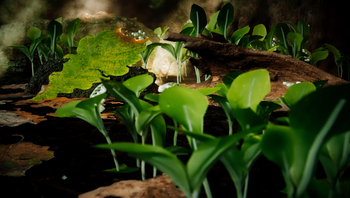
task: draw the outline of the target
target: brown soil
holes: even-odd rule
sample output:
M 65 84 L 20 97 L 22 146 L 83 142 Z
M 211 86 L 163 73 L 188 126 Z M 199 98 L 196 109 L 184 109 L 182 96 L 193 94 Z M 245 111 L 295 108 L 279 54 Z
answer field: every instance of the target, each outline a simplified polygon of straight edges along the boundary
M 19 97 L 24 89 L 0 89 L 0 93 L 7 96 L 0 96 L 0 101 L 11 100 L 0 106 L 0 110 L 13 111 L 24 111 L 46 119 L 35 124 L 27 123 L 14 127 L 4 126 L 0 127 L 0 144 L 15 144 L 21 140 L 43 146 L 49 146 L 49 150 L 54 152 L 54 158 L 34 166 L 25 172 L 25 176 L 19 177 L 0 176 L 1 194 L 11 197 L 29 197 L 33 198 L 42 197 L 63 197 L 67 198 L 74 197 L 102 186 L 108 186 L 118 181 L 134 179 L 141 180 L 140 172 L 122 174 L 103 172 L 103 170 L 113 168 L 113 161 L 109 150 L 104 150 L 91 147 L 105 142 L 103 135 L 95 128 L 86 122 L 76 118 L 59 118 L 52 116 L 57 106 L 53 105 L 54 101 L 48 101 L 46 106 L 26 102 L 27 98 Z M 279 191 L 284 188 L 284 182 L 278 167 L 261 156 L 253 167 L 250 173 L 248 197 L 284 197 Z M 235 197 L 235 190 L 232 180 L 222 164 L 218 163 L 209 171 L 208 178 L 214 197 Z M 222 136 L 228 134 L 228 128 L 225 115 L 221 108 L 214 106 L 209 106 L 205 119 L 205 132 L 218 136 Z M 104 121 L 105 126 L 114 142 L 132 142 L 131 136 L 127 131 L 125 125 L 113 116 L 108 116 Z M 135 168 L 135 160 L 122 152 L 117 152 L 118 161 Z M 106 103 L 106 112 L 121 107 L 123 103 L 109 98 Z M 188 147 L 187 141 L 185 137 L 180 135 L 178 145 Z M 167 147 L 172 144 L 173 132 L 169 129 L 167 137 Z M 284 112 L 275 112 L 273 117 L 277 117 L 286 113 Z M 148 167 L 147 178 L 152 176 L 151 167 Z M 171 119 L 165 116 L 167 124 L 172 125 Z M 180 158 L 186 162 L 186 157 Z M 204 191 L 200 197 L 205 197 Z M 13 92 L 16 96 L 10 97 Z

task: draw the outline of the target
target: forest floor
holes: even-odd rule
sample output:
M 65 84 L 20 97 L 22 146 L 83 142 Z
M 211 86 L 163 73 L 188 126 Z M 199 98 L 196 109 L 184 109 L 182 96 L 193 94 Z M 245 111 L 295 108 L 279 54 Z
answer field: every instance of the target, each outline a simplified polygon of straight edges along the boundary
M 60 98 L 42 103 L 34 103 L 27 101 L 31 96 L 23 97 L 23 85 L 16 87 L 0 87 L 0 120 L 9 122 L 0 126 L 0 145 L 6 149 L 0 149 L 0 169 L 1 197 L 6 194 L 10 197 L 26 197 L 37 198 L 41 197 L 64 198 L 76 197 L 80 194 L 90 191 L 102 186 L 108 186 L 116 182 L 126 180 L 141 180 L 140 171 L 129 173 L 109 173 L 102 170 L 113 168 L 114 164 L 109 150 L 98 149 L 92 146 L 106 142 L 102 134 L 95 128 L 88 123 L 77 118 L 59 118 L 54 115 L 55 110 L 61 105 L 76 99 Z M 254 164 L 250 173 L 248 197 L 285 197 L 280 191 L 284 188 L 284 182 L 279 167 L 261 156 Z M 235 188 L 230 176 L 221 163 L 217 163 L 208 173 L 208 179 L 214 197 L 235 197 Z M 43 155 L 42 164 L 26 166 L 16 170 L 4 169 L 4 160 L 6 156 L 18 161 L 31 160 L 34 156 L 15 159 L 9 155 L 11 149 L 23 142 L 30 143 L 25 149 L 36 150 L 31 152 Z M 228 135 L 228 126 L 224 112 L 220 107 L 210 105 L 205 116 L 204 126 L 205 132 L 217 136 Z M 113 142 L 129 142 L 133 141 L 124 124 L 115 116 L 107 114 L 103 120 Z M 118 162 L 135 168 L 135 160 L 122 152 L 117 152 Z M 124 103 L 108 97 L 105 104 L 106 112 L 120 108 Z M 172 145 L 173 139 L 173 131 L 167 130 L 166 146 Z M 187 138 L 183 135 L 178 136 L 178 145 L 188 147 Z M 272 119 L 285 115 L 286 112 L 281 111 L 272 113 Z M 147 167 L 146 178 L 152 178 L 152 167 Z M 174 125 L 169 117 L 165 116 L 166 125 Z M 8 117 L 8 113 L 19 115 Z M 200 197 L 205 197 L 203 189 Z M 10 126 L 10 120 L 14 121 L 13 126 Z M 186 161 L 186 156 L 182 160 Z M 12 174 L 17 176 L 8 176 Z

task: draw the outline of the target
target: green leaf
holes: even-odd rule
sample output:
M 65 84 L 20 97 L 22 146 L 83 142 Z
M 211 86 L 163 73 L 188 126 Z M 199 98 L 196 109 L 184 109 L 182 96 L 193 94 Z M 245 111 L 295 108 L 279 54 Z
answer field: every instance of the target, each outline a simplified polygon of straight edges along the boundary
M 283 49 L 282 53 L 287 55 L 291 55 L 291 51 L 290 53 L 287 37 L 287 36 L 290 31 L 288 25 L 284 23 L 279 23 L 276 25 L 275 34 L 275 35 L 279 41 L 278 45 Z
M 262 36 L 262 38 L 258 40 L 263 41 L 267 34 L 266 28 L 263 24 L 259 24 L 255 26 L 253 30 L 252 35 Z
M 271 29 L 267 36 L 266 36 L 265 40 L 266 50 L 269 50 L 269 52 L 271 48 L 276 47 L 275 45 L 274 47 L 273 35 L 274 37 L 276 26 L 278 25 L 274 25 Z M 272 51 L 274 51 L 273 49 Z
M 196 190 L 200 188 L 207 174 L 210 169 L 220 158 L 224 153 L 234 146 L 237 141 L 239 140 L 235 135 L 230 136 L 222 137 L 207 141 L 199 145 L 196 151 L 193 152 L 186 166 L 190 180 L 192 188 Z
M 245 35 L 250 31 L 250 27 L 249 26 L 245 26 L 245 27 L 239 29 L 235 31 L 232 35 L 231 42 L 237 45 L 238 45 L 238 44 L 243 37 Z
M 214 13 L 211 17 L 208 23 L 207 27 L 208 31 L 212 32 L 213 31 L 216 29 L 217 19 L 220 11 L 218 11 Z
M 22 45 L 17 45 L 13 46 L 9 46 L 15 49 L 21 50 L 28 58 L 32 63 L 33 58 L 28 48 Z
M 222 79 L 227 88 L 230 88 L 231 85 L 234 80 L 240 75 L 246 72 L 232 72 L 228 74 Z
M 217 94 L 225 98 L 226 98 L 226 95 L 228 90 L 227 86 L 223 83 L 218 83 L 217 82 L 216 87 L 221 88 L 215 92 L 217 93 Z
M 299 100 L 291 109 L 289 113 L 290 121 L 290 127 L 275 126 L 270 124 L 265 131 L 264 137 L 262 141 L 262 151 L 265 156 L 279 165 L 284 173 L 284 175 L 287 185 L 295 187 L 289 188 L 288 196 L 300 197 L 305 193 L 308 186 L 313 177 L 312 176 L 321 149 L 328 139 L 334 136 L 350 131 L 350 127 L 347 120 L 350 110 L 350 85 L 341 85 L 343 86 L 329 87 L 311 93 Z
M 66 31 L 68 47 L 73 47 L 75 46 L 74 41 L 74 36 L 78 30 L 79 29 L 81 20 L 78 18 L 77 18 L 73 20 L 68 24 Z
M 234 8 L 232 4 L 230 3 L 226 3 L 221 9 L 217 19 L 217 23 L 221 34 L 225 36 L 223 37 L 227 40 L 228 40 L 227 36 L 228 32 L 228 27 L 232 24 L 234 15 Z
M 265 119 L 269 119 L 268 118 L 272 112 L 278 109 L 282 108 L 282 106 L 278 104 L 277 105 L 277 101 L 261 101 L 259 104 L 258 111 L 259 109 L 258 114 L 259 116 Z
M 321 81 L 317 81 L 313 82 L 313 83 L 316 88 L 316 90 L 319 90 L 323 88 L 325 84 L 326 85 L 328 81 L 329 80 L 319 80 Z
M 219 90 L 221 89 L 217 87 L 214 87 L 210 88 L 200 88 L 196 90 L 198 91 L 204 95 L 206 96 L 214 93 Z
M 190 149 L 178 146 L 171 146 L 164 148 L 166 149 L 175 155 L 187 155 L 191 153 L 192 153 L 192 149 L 191 151 Z
M 322 51 L 315 51 L 311 56 L 310 63 L 311 65 L 315 65 L 318 61 L 326 59 L 328 56 L 328 51 L 326 50 Z
M 146 49 L 140 53 L 141 57 L 142 57 L 145 68 L 147 68 L 147 66 L 148 60 L 151 54 L 156 47 L 160 46 L 159 44 L 161 43 L 153 43 L 148 45 L 147 45 Z
M 109 148 L 117 150 L 124 151 L 130 153 L 134 157 L 138 158 L 145 161 L 150 164 L 156 167 L 161 171 L 167 174 L 173 181 L 176 185 L 180 187 L 183 192 L 189 197 L 191 196 L 192 190 L 187 173 L 186 168 L 178 158 L 169 151 L 163 148 L 158 146 L 144 145 L 129 143 L 114 143 L 110 145 L 106 144 L 97 145 L 96 148 Z
M 56 50 L 56 46 L 57 40 L 60 36 L 62 33 L 62 27 L 61 23 L 55 20 L 52 20 L 49 24 L 47 28 L 48 33 L 51 39 L 50 47 L 51 49 L 51 56 L 53 56 L 55 54 Z
M 146 88 L 152 84 L 154 80 L 152 76 L 151 75 L 147 73 L 147 74 L 140 75 L 130 78 L 123 82 L 123 85 L 132 91 L 136 94 L 136 97 L 139 97 L 140 93 Z
M 290 42 L 292 46 L 292 56 L 296 58 L 298 58 L 298 54 L 299 54 L 301 50 L 301 46 L 303 39 L 302 35 L 298 33 L 293 32 L 289 32 L 287 36 L 287 38 Z
M 39 28 L 35 27 L 32 27 L 27 30 L 27 34 L 28 38 L 29 38 L 33 41 L 40 37 L 41 35 L 41 30 Z
M 129 70 L 127 66 L 140 60 L 139 53 L 143 51 L 146 47 L 143 43 L 147 40 L 136 40 L 121 34 L 119 28 L 116 32 L 109 30 L 104 31 L 97 35 L 97 37 L 90 36 L 82 38 L 77 49 L 77 54 L 68 54 L 63 58 L 69 58 L 70 60 L 64 64 L 62 72 L 55 72 L 49 76 L 51 85 L 44 93 L 33 98 L 32 100 L 38 101 L 46 98 L 51 99 L 56 97 L 58 93 L 71 93 L 75 88 L 84 89 L 82 90 L 88 89 L 95 83 L 101 82 L 101 78 L 106 78 L 100 75 L 102 70 L 105 75 L 117 76 L 126 74 Z
M 256 112 L 257 107 L 262 100 L 270 91 L 270 83 L 269 74 L 267 70 L 263 69 L 259 69 L 242 74 L 237 77 L 233 82 L 227 93 L 227 98 L 231 106 L 235 109 L 241 108 L 242 109 L 251 108 L 253 112 Z
M 105 94 L 98 95 L 93 98 L 90 98 L 86 100 L 80 101 L 75 101 L 62 106 L 55 111 L 55 114 L 59 117 L 70 117 L 75 116 L 89 123 L 103 133 L 104 129 L 104 126 L 100 116 L 99 106 L 101 103 L 102 99 L 103 99 L 108 95 L 104 93 Z M 96 111 L 97 108 L 97 113 Z
M 303 40 L 301 46 L 303 48 L 305 48 L 308 40 L 309 40 L 310 34 L 310 28 L 309 26 L 304 20 L 300 19 L 298 21 L 298 33 L 301 34 L 304 39 Z
M 328 44 L 325 44 L 328 50 L 333 53 L 336 64 L 337 62 L 341 57 L 341 54 L 339 50 L 332 45 Z
M 301 99 L 307 95 L 311 93 L 316 91 L 316 87 L 315 86 L 313 83 L 306 82 L 302 82 L 302 83 L 295 84 L 288 88 L 287 92 L 285 93 L 284 98 L 285 101 L 287 106 L 292 109 L 295 104 Z
M 144 99 L 154 102 L 158 102 L 159 100 L 159 95 L 157 94 L 146 94 L 144 97 Z
M 199 6 L 195 4 L 194 3 L 191 7 L 190 18 L 192 22 L 196 32 L 195 37 L 197 37 L 199 33 L 202 33 L 204 29 L 207 24 L 207 20 L 205 11 L 204 10 L 204 9 Z
M 159 100 L 159 105 L 162 111 L 166 114 L 171 117 L 179 123 L 186 129 L 193 132 L 202 133 L 203 131 L 203 119 L 206 111 L 208 107 L 208 102 L 206 98 L 203 94 L 196 90 L 192 90 L 186 87 L 175 86 L 164 90 L 160 95 Z
M 115 168 L 104 170 L 105 172 L 120 173 L 126 173 L 135 172 L 139 170 L 139 168 L 135 167 L 129 167 L 125 164 L 121 164 L 123 165 L 120 165 L 120 169 L 119 171 L 115 170 L 117 169 Z
M 136 94 L 121 83 L 119 82 L 115 82 L 111 80 L 105 80 L 101 79 L 103 84 L 107 90 L 109 94 L 118 99 L 122 99 L 123 100 L 128 104 L 129 104 L 136 116 L 142 111 L 142 107 Z

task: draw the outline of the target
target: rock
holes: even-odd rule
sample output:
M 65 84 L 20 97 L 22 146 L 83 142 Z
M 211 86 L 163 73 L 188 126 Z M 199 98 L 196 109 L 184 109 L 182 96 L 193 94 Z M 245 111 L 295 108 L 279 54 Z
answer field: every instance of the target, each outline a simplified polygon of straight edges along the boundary
M 177 189 L 175 185 L 169 177 L 164 174 L 163 175 L 143 181 L 136 180 L 132 180 L 122 181 L 118 182 L 106 187 L 101 187 L 92 191 L 79 195 L 79 198 L 101 198 L 110 197 L 133 198 L 147 198 L 151 197 L 156 198 L 185 198 L 184 194 L 178 187 Z

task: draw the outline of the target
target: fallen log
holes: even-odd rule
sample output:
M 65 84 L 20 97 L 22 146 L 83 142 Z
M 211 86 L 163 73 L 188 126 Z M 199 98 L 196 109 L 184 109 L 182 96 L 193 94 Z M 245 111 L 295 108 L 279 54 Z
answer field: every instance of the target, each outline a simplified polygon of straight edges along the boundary
M 271 82 L 271 93 L 264 99 L 269 100 L 277 100 L 277 97 L 283 96 L 288 88 L 287 86 L 283 85 L 283 82 L 294 82 L 298 81 L 303 82 L 313 82 L 321 80 L 329 80 L 325 86 L 331 86 L 343 84 L 348 84 L 349 82 L 328 73 L 312 65 L 294 58 L 288 55 L 283 55 L 278 53 L 245 48 L 231 43 L 218 42 L 214 40 L 223 40 L 215 36 L 213 41 L 212 38 L 201 35 L 200 37 L 192 37 L 187 35 L 169 32 L 168 32 L 164 39 L 171 41 L 182 41 L 186 42 L 184 46 L 185 48 L 198 54 L 200 58 L 191 58 L 190 61 L 194 65 L 200 70 L 202 75 L 209 74 L 213 77 L 205 82 L 192 86 L 192 88 L 209 87 L 215 87 L 217 83 L 222 83 L 222 78 L 229 73 L 237 71 L 248 71 L 258 69 L 266 69 L 269 71 Z

